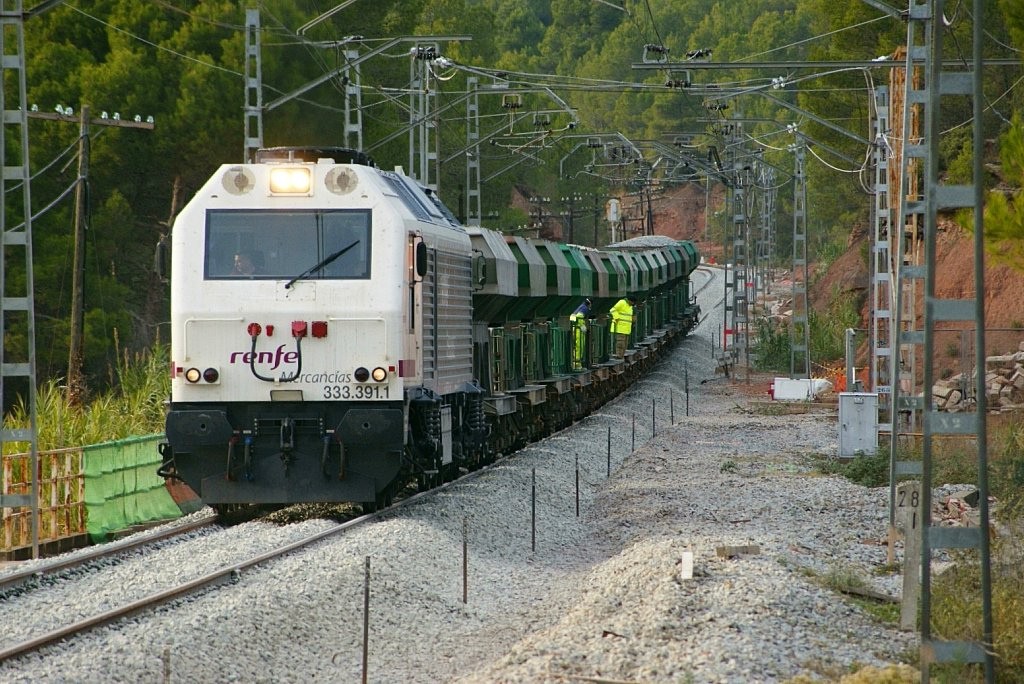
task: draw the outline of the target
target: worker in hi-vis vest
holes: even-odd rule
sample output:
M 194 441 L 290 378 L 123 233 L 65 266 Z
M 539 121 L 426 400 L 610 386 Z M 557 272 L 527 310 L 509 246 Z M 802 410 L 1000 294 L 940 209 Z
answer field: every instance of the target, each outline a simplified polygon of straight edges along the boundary
M 572 331 L 573 342 L 572 353 L 572 370 L 577 371 L 583 370 L 583 360 L 586 347 L 587 319 L 590 314 L 591 308 L 591 301 L 587 297 L 569 317 Z
M 611 330 L 614 341 L 614 357 L 623 358 L 628 345 L 634 319 L 634 298 L 628 295 L 617 302 L 610 310 L 611 322 Z

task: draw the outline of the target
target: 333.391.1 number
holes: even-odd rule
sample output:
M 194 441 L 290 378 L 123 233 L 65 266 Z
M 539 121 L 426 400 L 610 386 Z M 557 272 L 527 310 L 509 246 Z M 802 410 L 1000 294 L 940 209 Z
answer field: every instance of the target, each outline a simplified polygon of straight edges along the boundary
M 345 384 L 341 385 L 327 385 L 323 387 L 323 396 L 326 399 L 341 400 L 366 400 L 385 399 L 389 398 L 389 387 L 385 385 L 353 384 Z

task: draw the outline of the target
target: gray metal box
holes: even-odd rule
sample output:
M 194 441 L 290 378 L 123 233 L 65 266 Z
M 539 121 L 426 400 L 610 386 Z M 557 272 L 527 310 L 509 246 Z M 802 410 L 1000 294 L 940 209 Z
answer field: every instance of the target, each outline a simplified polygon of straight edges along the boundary
M 878 447 L 878 393 L 850 392 L 839 393 L 839 457 L 850 458 L 860 455 L 874 455 Z

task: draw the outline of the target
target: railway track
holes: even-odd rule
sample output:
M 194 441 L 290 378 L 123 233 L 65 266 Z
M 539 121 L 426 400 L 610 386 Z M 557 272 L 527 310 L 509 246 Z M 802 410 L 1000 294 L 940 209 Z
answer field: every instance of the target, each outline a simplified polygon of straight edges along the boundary
M 0 662 L 26 655 L 50 645 L 96 628 L 111 624 L 151 609 L 237 580 L 245 572 L 344 533 L 365 523 L 388 515 L 405 506 L 440 493 L 457 484 L 474 479 L 514 457 L 514 453 L 499 458 L 490 466 L 476 470 L 424 492 L 415 493 L 373 513 L 358 516 L 314 533 L 239 560 L 227 562 L 212 570 L 124 602 L 119 606 L 91 613 L 0 648 Z M 113 556 L 212 524 L 217 521 L 216 515 L 205 519 L 134 539 L 129 543 L 101 549 L 0 578 L 0 594 L 18 589 L 47 576 L 55 576 L 104 558 Z M 703 290 L 714 277 L 708 270 L 709 280 L 699 289 Z
M 425 492 L 416 493 L 383 510 L 337 524 L 320 519 L 264 530 L 245 525 L 165 548 L 118 565 L 119 576 L 93 572 L 80 583 L 56 583 L 53 591 L 29 591 L 27 604 L 6 606 L 8 615 L 51 615 L 51 619 L 27 620 L 0 642 L 0 660 L 5 674 L 50 672 L 59 677 L 104 663 L 103 667 L 122 676 L 157 678 L 172 668 L 176 676 L 190 678 L 255 676 L 248 661 L 237 662 L 226 653 L 274 650 L 277 643 L 268 630 L 290 633 L 310 627 L 309 638 L 327 634 L 328 644 L 288 646 L 295 649 L 312 648 L 303 663 L 333 652 L 326 667 L 334 679 L 352 681 L 350 670 L 357 667 L 342 655 L 353 653 L 349 626 L 357 624 L 364 598 L 346 600 L 350 580 L 362 576 L 362 566 L 352 575 L 351 558 L 374 555 L 374 593 L 386 582 L 388 596 L 407 576 L 414 584 L 406 589 L 419 605 L 427 596 L 443 595 L 443 585 L 453 580 L 453 554 L 442 549 L 452 540 L 446 531 L 462 517 L 462 551 L 465 555 L 467 509 L 472 548 L 493 536 L 502 539 L 500 554 L 525 543 L 521 520 L 529 510 L 530 480 L 523 481 L 523 468 L 546 449 L 538 447 L 513 452 L 492 464 Z M 629 448 L 628 426 L 606 438 L 605 425 L 629 419 L 622 407 L 613 406 L 575 424 L 559 438 L 579 445 L 594 440 L 601 443 L 595 452 L 601 474 Z M 548 499 L 564 458 L 543 462 L 536 512 L 545 527 L 539 531 L 537 549 L 518 548 L 531 557 L 546 553 L 545 539 L 556 532 L 547 525 L 576 528 L 577 522 L 555 523 L 550 516 L 564 505 Z M 122 587 L 123 580 L 133 572 L 147 574 L 158 567 L 165 580 Z M 532 573 L 505 575 L 500 595 L 534 582 Z M 466 502 L 447 496 L 434 496 L 477 477 Z M 182 639 L 213 655 L 213 660 L 173 649 Z M 107 598 L 76 607 L 78 595 L 87 596 L 94 590 Z M 377 640 L 386 638 L 387 631 L 372 634 L 374 659 L 382 656 Z M 290 628 L 272 627 L 270 614 L 294 623 Z M 326 627 L 316 607 L 329 605 L 331 625 Z M 380 541 L 365 522 L 375 521 L 384 526 Z M 449 625 L 443 633 L 425 639 L 431 643 L 452 638 Z M 482 591 L 484 576 L 470 575 L 475 592 Z M 373 622 L 378 624 L 378 610 L 391 611 L 375 602 Z M 181 637 L 167 636 L 167 627 L 183 630 Z M 173 612 L 151 610 L 161 605 L 173 605 Z M 380 624 L 392 624 L 398 617 L 379 618 Z M 314 555 L 302 550 L 322 542 Z M 463 557 L 462 587 L 465 604 L 465 561 Z M 583 463 L 584 479 L 594 464 Z M 406 505 L 410 507 L 398 517 L 393 513 Z M 444 615 L 460 608 L 445 605 Z M 253 624 L 267 625 L 267 629 L 251 630 Z M 114 630 L 95 630 L 113 624 Z M 61 641 L 60 649 L 46 648 Z
M 129 551 L 153 544 L 215 524 L 219 520 L 215 514 L 178 525 L 135 536 L 129 539 L 99 546 L 85 552 L 59 557 L 42 565 L 0 576 L 0 597 L 12 591 L 25 588 L 48 577 L 54 577 L 95 562 L 114 557 Z
M 486 467 L 424 492 L 416 493 L 376 512 L 359 516 L 333 525 L 327 529 L 238 561 L 225 564 L 215 570 L 104 611 L 99 612 L 10 645 L 0 648 L 0 663 L 37 651 L 49 645 L 102 626 L 109 625 L 142 612 L 236 580 L 246 571 L 316 544 L 378 518 L 395 512 L 403 507 L 446 490 L 457 483 L 468 481 L 486 472 Z M 143 537 L 113 549 L 98 549 L 94 552 L 0 578 L 0 592 L 26 586 L 29 582 L 48 576 L 54 576 L 103 558 L 113 557 L 126 551 L 169 538 L 213 524 L 217 521 L 216 515 L 189 524 Z

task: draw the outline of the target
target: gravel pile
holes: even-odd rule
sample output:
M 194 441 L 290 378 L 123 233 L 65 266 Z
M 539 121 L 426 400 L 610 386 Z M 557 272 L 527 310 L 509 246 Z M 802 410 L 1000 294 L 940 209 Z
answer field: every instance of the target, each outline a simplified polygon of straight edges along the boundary
M 858 666 L 900 662 L 917 644 L 917 636 L 881 626 L 845 598 L 821 586 L 814 575 L 857 574 L 878 592 L 895 593 L 899 578 L 880 572 L 886 559 L 887 489 L 867 489 L 813 472 L 813 457 L 837 454 L 837 427 L 834 413 L 766 416 L 751 412 L 743 392 L 715 375 L 710 340 L 720 321 L 710 319 L 676 349 L 668 362 L 596 414 L 465 481 L 379 521 L 239 577 L 236 583 L 24 658 L 0 664 L 0 682 L 141 682 L 359 682 L 362 676 L 365 578 L 369 576 L 368 679 L 372 682 L 780 682 L 801 674 L 832 680 Z M 150 555 L 132 573 L 173 573 L 214 553 L 212 547 L 186 544 L 188 557 Z M 63 595 L 60 604 L 23 608 L 15 598 L 0 603 L 7 624 L 43 619 L 42 612 L 72 610 L 76 597 Z M 231 542 L 262 547 L 284 533 L 262 523 L 236 527 Z M 122 593 L 122 578 L 87 591 L 112 601 Z M 716 284 L 700 304 L 708 312 L 722 292 Z M 722 546 L 748 547 L 749 553 L 720 558 Z M 693 553 L 693 578 L 681 577 L 685 553 Z M 463 585 L 463 543 L 468 550 L 467 585 Z M 579 470 L 579 518 L 576 513 L 577 462 Z

